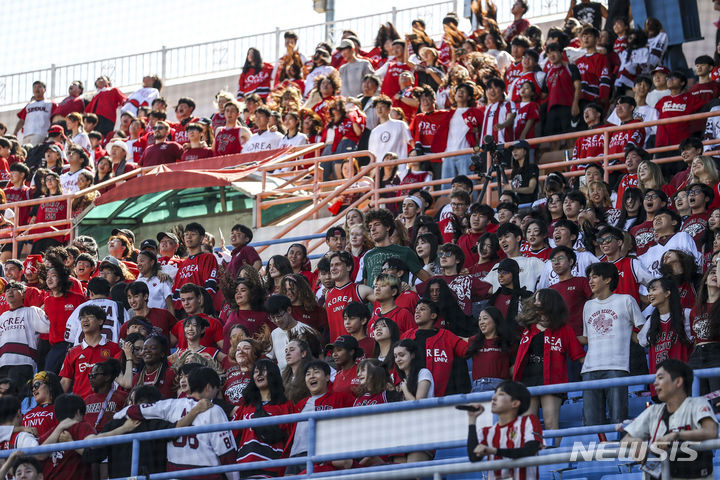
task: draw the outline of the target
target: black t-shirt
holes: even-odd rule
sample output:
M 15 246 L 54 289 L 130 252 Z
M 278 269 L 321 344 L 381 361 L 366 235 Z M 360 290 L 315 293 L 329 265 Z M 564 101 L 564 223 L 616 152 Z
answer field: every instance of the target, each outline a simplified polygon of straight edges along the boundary
M 600 29 L 602 22 L 602 15 L 601 4 L 596 2 L 589 2 L 587 3 L 579 3 L 573 7 L 573 17 L 575 18 L 583 24 L 589 24 L 598 29 Z
M 533 164 L 529 164 L 527 167 L 523 169 L 510 179 L 513 188 L 528 187 L 532 178 L 536 178 L 536 183 L 534 191 L 529 194 L 518 194 L 518 197 L 521 204 L 534 202 L 536 200 L 539 187 L 539 183 L 537 180 L 539 176 L 539 169 L 537 165 Z

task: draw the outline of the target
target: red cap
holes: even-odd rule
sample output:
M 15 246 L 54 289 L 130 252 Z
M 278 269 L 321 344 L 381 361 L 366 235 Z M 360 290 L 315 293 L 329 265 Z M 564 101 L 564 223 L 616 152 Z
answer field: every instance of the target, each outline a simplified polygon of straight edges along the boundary
M 31 254 L 33 255 L 28 255 L 24 262 L 24 271 L 27 272 L 33 273 L 37 272 L 37 265 L 43 262 L 43 256 L 38 254 Z
M 652 74 L 659 73 L 664 73 L 668 76 L 671 72 L 669 68 L 665 66 L 659 65 L 661 66 L 657 66 L 652 72 Z

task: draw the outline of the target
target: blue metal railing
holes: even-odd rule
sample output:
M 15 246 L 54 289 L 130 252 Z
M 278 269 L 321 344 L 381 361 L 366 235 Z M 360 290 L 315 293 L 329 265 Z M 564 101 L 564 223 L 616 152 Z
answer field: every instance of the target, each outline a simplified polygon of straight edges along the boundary
M 131 475 L 136 477 L 138 473 L 140 441 L 166 439 L 187 435 L 309 421 L 308 457 L 290 458 L 272 461 L 209 467 L 169 473 L 161 473 L 137 478 L 157 479 L 186 477 L 255 469 L 305 464 L 308 473 L 313 473 L 313 464 L 328 461 L 407 452 L 409 447 L 414 451 L 459 447 L 465 444 L 464 440 L 451 442 L 436 442 L 427 444 L 378 449 L 369 449 L 326 455 L 315 455 L 317 421 L 350 417 L 457 405 L 462 403 L 488 401 L 494 392 L 471 393 L 405 402 L 314 412 L 309 412 L 208 425 L 188 427 L 55 444 L 24 449 L 27 454 L 42 454 L 57 451 L 107 446 L 132 442 Z M 563 393 L 623 386 L 648 384 L 654 381 L 654 375 L 637 376 L 532 387 L 528 389 L 534 395 Z M 612 432 L 616 429 L 616 425 L 598 425 L 545 431 L 543 436 L 548 438 Z M 694 393 L 699 389 L 699 378 L 704 378 L 720 376 L 720 368 L 695 370 Z M 419 467 L 420 463 L 410 465 L 373 467 L 349 470 L 346 474 L 356 474 L 360 472 L 381 471 L 383 467 L 393 469 Z M 318 477 L 343 475 L 343 471 L 312 474 Z M 7 458 L 12 450 L 2 450 L 0 458 Z M 439 465 L 439 462 L 424 462 L 428 465 Z M 558 453 L 558 449 L 553 449 L 552 454 Z

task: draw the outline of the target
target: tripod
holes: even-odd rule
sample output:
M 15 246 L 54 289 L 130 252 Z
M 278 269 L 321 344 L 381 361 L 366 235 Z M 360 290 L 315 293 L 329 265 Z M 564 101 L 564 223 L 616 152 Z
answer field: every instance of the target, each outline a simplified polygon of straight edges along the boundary
M 486 174 L 481 172 L 480 171 L 480 176 L 484 178 L 484 183 L 479 197 L 479 201 L 482 202 L 485 197 L 487 190 L 492 179 L 492 174 L 495 173 L 498 180 L 498 197 L 502 195 L 503 191 L 503 184 L 508 182 L 501 160 L 501 152 L 496 150 L 490 152 L 491 158 L 491 162 Z

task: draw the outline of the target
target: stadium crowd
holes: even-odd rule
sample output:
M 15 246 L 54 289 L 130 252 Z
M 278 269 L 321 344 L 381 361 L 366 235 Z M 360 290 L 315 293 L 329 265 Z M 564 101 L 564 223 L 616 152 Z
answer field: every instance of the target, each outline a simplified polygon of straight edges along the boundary
M 251 245 L 253 230 L 241 224 L 232 226 L 229 248 L 205 231 L 201 219 L 143 240 L 127 229 L 115 229 L 107 242 L 109 256 L 98 258 L 100 238 L 52 236 L 24 246 L 23 261 L 3 246 L 0 304 L 0 447 L 7 449 L 141 431 L 494 390 L 494 413 L 513 411 L 526 435 L 518 446 L 478 434 L 471 459 L 489 455 L 513 457 L 526 441 L 536 452 L 540 429 L 558 429 L 563 395 L 544 395 L 525 400 L 524 387 L 661 372 L 650 390 L 653 401 L 664 402 L 682 389 L 671 382 L 688 375 L 668 358 L 699 368 L 720 367 L 720 282 L 716 271 L 720 253 L 720 198 L 718 164 L 701 140 L 718 138 L 720 118 L 625 130 L 611 135 L 609 149 L 626 168 L 606 175 L 597 160 L 571 167 L 585 173 L 571 178 L 552 171 L 540 186 L 539 167 L 564 149 L 573 161 L 603 155 L 601 127 L 668 118 L 720 108 L 720 50 L 694 59 L 695 72 L 671 71 L 665 64 L 667 38 L 658 19 L 649 18 L 640 29 L 628 14 L 585 0 L 574 3 L 562 28 L 551 28 L 546 36 L 524 18 L 528 3 L 518 0 L 511 7 L 516 20 L 504 31 L 497 26 L 493 5 L 473 11 L 479 28 L 469 34 L 459 30 L 457 14 L 447 14 L 439 43 L 427 36 L 422 18 L 402 37 L 391 23 L 380 26 L 373 50 L 364 51 L 355 32 L 345 31 L 337 48 L 321 42 L 307 59 L 294 32 L 285 33 L 286 53 L 274 63 L 265 62 L 257 49 L 249 49 L 236 94 L 219 91 L 211 118 L 194 117 L 195 100 L 180 97 L 171 123 L 158 76 L 145 76 L 142 87 L 128 96 L 101 76 L 91 99 L 84 96 L 82 82 L 74 81 L 60 104 L 45 99 L 45 84 L 35 81 L 32 100 L 21 112 L 13 135 L 0 128 L 0 174 L 5 202 L 76 192 L 137 168 L 323 141 L 322 156 L 368 149 L 378 160 L 416 158 L 405 166 L 383 168 L 381 186 L 406 185 L 401 202 L 365 211 L 347 207 L 354 199 L 343 199 L 344 221 L 326 232 L 327 253 L 312 267 L 303 243 L 263 261 Z M 140 455 L 141 473 L 307 455 L 309 427 L 300 423 L 145 442 Z M 59 452 L 43 460 L 23 458 L 6 464 L 30 478 L 104 478 L 130 475 L 129 446 Z M 424 162 L 422 156 L 509 142 L 497 158 L 512 170 L 494 208 L 476 201 L 471 154 Z M 628 387 L 584 391 L 584 424 L 620 423 L 628 417 Z M 67 202 L 58 201 L 1 215 L 6 239 L 12 225 L 40 224 L 34 232 L 53 231 L 42 224 L 67 217 Z M 433 451 L 323 463 L 315 471 L 430 459 Z M 322 162 L 324 180 L 352 177 L 368 158 Z M 575 131 L 587 132 L 573 144 L 528 144 L 527 139 Z M 694 399 L 696 410 L 686 429 L 706 427 L 708 400 Z M 447 192 L 435 199 L 419 182 L 451 178 Z M 687 467 L 694 476 L 712 475 L 712 453 Z M 292 467 L 253 470 L 242 475 L 264 478 L 300 471 Z M 106 189 L 73 200 L 72 212 L 79 215 Z M 701 394 L 720 391 L 719 379 L 703 379 Z M 652 156 L 646 149 L 675 145 L 679 148 Z M 657 161 L 680 154 L 682 162 Z

